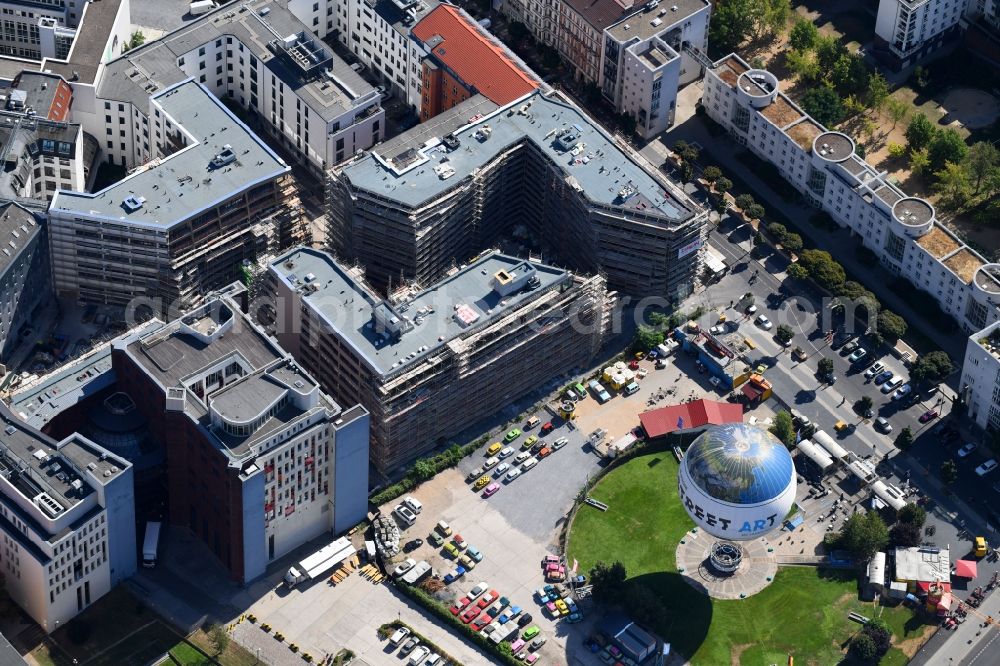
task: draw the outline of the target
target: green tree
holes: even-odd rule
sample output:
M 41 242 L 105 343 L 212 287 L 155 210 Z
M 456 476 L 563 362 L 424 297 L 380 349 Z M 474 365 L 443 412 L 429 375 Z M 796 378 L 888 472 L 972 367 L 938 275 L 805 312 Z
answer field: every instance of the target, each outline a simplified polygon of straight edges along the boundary
M 891 97 L 886 100 L 884 109 L 886 113 L 893 122 L 892 129 L 895 129 L 898 123 L 906 119 L 910 111 L 910 107 L 905 101 Z
M 702 175 L 707 182 L 711 183 L 715 183 L 722 175 L 721 169 L 719 167 L 712 165 L 704 168 Z
M 867 86 L 867 98 L 869 106 L 877 111 L 881 111 L 885 106 L 890 93 L 887 81 L 880 73 L 876 72 L 869 75 Z
M 796 233 L 787 233 L 781 242 L 784 248 L 791 252 L 799 252 L 803 247 L 803 241 L 801 236 Z
M 856 660 L 861 663 L 868 663 L 873 661 L 878 658 L 878 649 L 871 637 L 864 633 L 857 633 L 851 640 L 849 646 L 849 654 Z
M 906 149 L 904 145 L 892 142 L 887 143 L 887 151 L 890 157 L 894 159 L 900 159 L 906 155 Z
M 757 38 L 772 37 L 782 32 L 792 12 L 790 0 L 757 0 L 756 6 L 758 11 L 755 23 Z
M 796 51 L 803 52 L 811 50 L 815 45 L 819 34 L 817 26 L 810 20 L 806 18 L 798 18 L 789 32 L 789 46 Z
M 217 624 L 212 624 L 207 631 L 209 641 L 216 656 L 221 655 L 228 647 L 230 638 L 229 635 L 223 627 Z
M 923 527 L 926 521 L 927 514 L 925 509 L 917 504 L 911 502 L 905 505 L 897 514 L 897 520 L 901 522 L 913 524 L 919 527 Z
M 781 344 L 786 345 L 793 339 L 794 333 L 793 329 L 787 325 L 782 324 L 777 327 L 775 335 L 776 338 Z
M 625 582 L 627 578 L 627 572 L 625 566 L 617 560 L 609 564 L 599 560 L 590 571 L 590 582 L 592 586 L 592 595 L 597 602 L 608 605 L 613 605 L 622 599 L 625 591 Z
M 930 167 L 930 162 L 928 154 L 928 150 L 927 147 L 910 151 L 910 169 L 914 175 L 920 175 L 926 172 Z
M 829 80 L 837 90 L 846 93 L 859 93 L 865 90 L 868 81 L 869 73 L 863 59 L 860 55 L 851 53 L 844 49 L 838 57 L 829 73 Z
M 972 194 L 972 185 L 968 169 L 963 165 L 948 161 L 943 168 L 934 174 L 936 179 L 933 188 L 940 195 L 945 206 L 954 210 L 961 209 L 967 205 Z
M 820 69 L 818 61 L 811 52 L 803 52 L 792 50 L 785 53 L 785 63 L 789 70 L 796 76 L 806 81 L 813 82 L 820 78 Z
M 888 624 L 879 616 L 868 621 L 863 627 L 862 632 L 870 638 L 876 648 L 876 657 L 879 658 L 886 653 L 891 646 L 892 632 Z
M 646 352 L 663 343 L 664 339 L 664 335 L 662 332 L 646 326 L 639 326 L 634 337 L 632 345 L 633 350 Z
M 897 448 L 904 451 L 909 449 L 913 445 L 914 437 L 911 428 L 907 426 L 902 429 L 895 439 L 894 443 Z
M 935 383 L 942 380 L 953 372 L 954 368 L 952 361 L 946 352 L 938 350 L 922 355 L 911 370 L 910 375 L 912 381 L 919 383 Z
M 855 404 L 857 411 L 862 414 L 867 414 L 869 410 L 873 409 L 873 399 L 869 396 L 865 395 L 860 398 Z
M 980 192 L 984 179 L 988 178 L 989 174 L 1000 165 L 1000 152 L 992 143 L 985 141 L 978 141 L 969 148 L 965 163 L 968 173 L 974 181 L 975 194 Z
M 802 251 L 799 256 L 799 261 L 808 271 L 811 277 L 824 288 L 834 290 L 846 281 L 846 274 L 842 266 L 833 260 L 829 252 L 822 250 L 808 249 Z
M 936 170 L 944 168 L 947 162 L 951 162 L 955 164 L 962 164 L 968 153 L 968 147 L 961 135 L 953 128 L 949 127 L 935 133 L 928 147 L 928 156 L 932 167 Z
M 763 218 L 765 214 L 765 209 L 759 203 L 755 203 L 743 210 L 749 219 L 754 219 L 759 220 Z
M 874 554 L 881 551 L 889 542 L 888 528 L 876 512 L 854 513 L 847 519 L 841 532 L 841 538 L 840 542 L 844 548 L 850 552 L 857 561 L 868 562 Z
M 786 226 L 780 223 L 774 222 L 767 225 L 767 230 L 778 242 L 782 242 L 788 233 Z
M 824 73 L 829 73 L 833 68 L 840 55 L 846 50 L 837 37 L 832 35 L 826 36 L 821 35 L 816 39 L 814 50 L 816 54 L 817 62 L 820 71 Z
M 709 43 L 716 52 L 725 54 L 737 50 L 747 36 L 753 34 L 758 12 L 757 0 L 719 0 L 714 6 L 710 21 L 709 32 Z
M 946 485 L 951 485 L 958 479 L 958 467 L 954 460 L 949 459 L 942 462 L 940 470 L 940 477 L 942 482 Z
M 820 123 L 828 127 L 836 125 L 844 118 L 845 112 L 840 95 L 828 84 L 811 88 L 803 95 L 800 101 L 802 108 L 810 115 Z
M 887 309 L 883 309 L 878 313 L 877 320 L 878 330 L 887 338 L 894 341 L 904 336 L 907 330 L 907 323 L 901 316 Z
M 920 545 L 922 538 L 922 531 L 920 527 L 910 523 L 903 522 L 899 522 L 890 529 L 890 539 L 892 544 L 901 547 L 912 547 Z
M 936 133 L 936 129 L 927 117 L 922 113 L 917 113 L 910 121 L 905 132 L 905 136 L 907 141 L 907 147 L 910 151 L 919 150 L 929 146 Z
M 502 641 L 497 647 L 497 651 L 503 656 L 510 660 L 514 658 L 514 656 L 511 645 L 510 641 Z
M 797 263 L 793 263 L 788 266 L 786 272 L 789 277 L 795 279 L 805 279 L 809 277 L 809 272 L 801 265 Z
M 716 180 L 714 184 L 714 188 L 717 192 L 722 193 L 727 192 L 732 189 L 733 185 L 731 180 L 723 176 Z
M 817 367 L 819 375 L 824 377 L 833 373 L 834 369 L 834 363 L 832 359 L 824 357 L 818 361 Z
M 737 207 L 745 211 L 748 208 L 756 203 L 752 195 L 744 193 L 739 195 L 735 198 L 735 202 Z
M 433 477 L 436 473 L 436 469 L 434 464 L 430 459 L 424 458 L 419 458 L 413 465 L 411 472 L 418 481 L 424 481 Z
M 796 434 L 794 425 L 790 413 L 786 411 L 778 411 L 775 415 L 769 431 L 787 447 L 792 448 L 796 442 Z

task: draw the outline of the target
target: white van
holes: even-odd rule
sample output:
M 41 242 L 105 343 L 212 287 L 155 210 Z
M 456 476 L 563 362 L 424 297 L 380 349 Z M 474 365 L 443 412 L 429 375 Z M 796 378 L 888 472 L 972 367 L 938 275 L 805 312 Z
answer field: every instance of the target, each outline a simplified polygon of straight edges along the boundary
M 624 389 L 624 395 L 629 396 L 634 394 L 638 392 L 640 388 L 638 384 L 634 382 L 630 382 Z
M 521 451 L 515 456 L 514 461 L 515 464 L 519 464 L 524 462 L 529 459 L 531 455 L 529 451 Z
M 420 514 L 422 511 L 422 504 L 417 500 L 411 496 L 406 496 L 403 501 L 413 512 L 415 514 Z
M 538 459 L 534 457 L 531 457 L 521 465 L 522 472 L 526 472 L 533 468 L 538 463 Z

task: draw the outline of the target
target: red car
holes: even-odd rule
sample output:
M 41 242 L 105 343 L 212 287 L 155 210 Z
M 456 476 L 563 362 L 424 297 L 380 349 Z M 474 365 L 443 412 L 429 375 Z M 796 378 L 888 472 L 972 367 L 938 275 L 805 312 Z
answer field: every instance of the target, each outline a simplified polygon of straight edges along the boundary
M 461 616 L 462 621 L 466 624 L 470 623 L 473 620 L 478 616 L 481 610 L 477 605 L 473 605 L 464 611 Z
M 939 411 L 931 409 L 925 412 L 919 418 L 919 422 L 924 423 L 930 421 L 939 416 Z
M 480 599 L 477 606 L 481 609 L 485 608 L 494 602 L 499 596 L 498 592 L 494 589 L 492 589 L 487 593 Z
M 636 370 L 639 368 L 639 364 L 637 360 L 634 360 L 630 362 L 628 367 L 632 370 Z
M 472 629 L 478 632 L 484 627 L 492 622 L 492 618 L 487 614 L 483 613 L 483 614 L 476 618 L 474 622 L 470 625 Z
M 464 609 L 469 605 L 470 601 L 467 597 L 463 597 L 455 602 L 449 609 L 452 614 L 457 616 Z
M 541 434 L 544 435 L 550 433 L 555 428 L 551 422 L 546 422 L 541 429 Z

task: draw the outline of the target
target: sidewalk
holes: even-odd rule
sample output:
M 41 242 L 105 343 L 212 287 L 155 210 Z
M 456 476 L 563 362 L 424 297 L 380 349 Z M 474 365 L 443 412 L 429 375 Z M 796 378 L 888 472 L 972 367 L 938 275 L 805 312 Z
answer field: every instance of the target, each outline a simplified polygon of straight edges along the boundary
M 985 655 L 979 654 L 997 637 L 998 627 L 996 623 L 986 627 L 982 627 L 983 617 L 991 616 L 995 619 L 1000 617 L 1000 594 L 990 594 L 978 609 L 970 609 L 967 620 L 952 631 L 940 629 L 927 646 L 917 653 L 911 662 L 911 666 L 920 666 L 927 664 L 954 666 L 964 663 L 968 663 L 967 658 L 975 659 L 976 664 L 995 664 L 996 653 L 987 651 Z

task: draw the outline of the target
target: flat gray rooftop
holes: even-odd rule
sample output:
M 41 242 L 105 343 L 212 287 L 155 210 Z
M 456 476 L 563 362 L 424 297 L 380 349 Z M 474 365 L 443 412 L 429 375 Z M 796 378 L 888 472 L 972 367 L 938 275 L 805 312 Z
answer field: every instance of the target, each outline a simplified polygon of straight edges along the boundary
M 635 38 L 642 40 L 650 38 L 663 32 L 672 25 L 686 20 L 695 13 L 709 6 L 709 2 L 705 0 L 661 0 L 658 4 L 649 9 L 644 5 L 637 3 L 636 8 L 641 8 L 641 12 L 627 17 L 608 29 L 609 34 L 619 42 L 625 42 Z M 614 4 L 618 4 L 613 0 L 600 0 Z M 652 24 L 658 20 L 658 24 Z
M 350 277 L 327 253 L 307 248 L 298 248 L 276 259 L 270 269 L 292 289 L 300 289 L 307 283 L 319 285 L 316 291 L 303 292 L 303 300 L 334 330 L 380 375 L 390 374 L 405 367 L 422 362 L 426 357 L 473 328 L 492 321 L 517 308 L 544 290 L 571 279 L 571 275 L 562 269 L 531 262 L 541 283 L 535 289 L 502 297 L 492 288 L 491 279 L 501 270 L 510 272 L 524 260 L 496 253 L 487 255 L 419 293 L 394 309 L 413 326 L 397 340 L 385 340 L 372 324 L 375 309 L 386 307 L 385 302 L 375 297 L 366 287 Z M 466 325 L 458 322 L 459 315 L 465 317 Z
M 17 391 L 10 399 L 10 406 L 23 421 L 36 428 L 41 428 L 64 410 L 76 404 L 86 396 L 97 392 L 115 383 L 116 377 L 112 369 L 111 346 L 107 344 L 83 357 L 69 365 L 65 365 L 36 382 Z
M 203 86 L 192 80 L 155 96 L 174 123 L 190 134 L 188 146 L 157 163 L 151 162 L 128 177 L 96 193 L 57 191 L 51 202 L 50 210 L 62 210 L 74 214 L 114 219 L 153 228 L 168 228 L 257 184 L 275 179 L 290 170 L 283 160 Z M 209 162 L 223 151 L 225 145 L 230 145 L 236 161 L 220 168 L 213 168 Z M 131 211 L 125 202 L 129 197 L 146 199 L 140 208 Z
M 6 203 L 0 210 L 0 253 L 0 274 L 8 267 L 39 232 L 40 228 L 33 214 L 26 209 L 14 203 Z
M 211 394 L 210 401 L 213 408 L 228 421 L 235 423 L 245 423 L 251 421 L 258 416 L 287 392 L 286 388 L 265 374 L 251 376 Z
M 324 74 L 304 76 L 302 71 L 269 48 L 269 43 L 292 34 L 304 33 L 318 45 L 323 43 L 288 10 L 286 4 L 278 0 L 260 0 L 256 2 L 235 2 L 212 11 L 163 36 L 108 63 L 99 83 L 98 98 L 130 102 L 140 109 L 146 108 L 148 98 L 152 91 L 162 89 L 188 77 L 178 65 L 178 59 L 206 44 L 231 37 L 238 41 L 315 113 L 327 122 L 337 119 L 347 110 L 369 102 L 377 106 L 379 96 L 376 90 L 355 72 L 327 46 L 323 45 L 332 60 L 329 66 L 334 78 L 330 79 Z M 266 9 L 265 16 L 259 14 Z
M 63 76 L 68 81 L 77 81 L 83 83 L 94 83 L 100 64 L 103 60 L 111 31 L 123 0 L 102 0 L 98 2 L 89 2 L 85 4 L 85 10 L 68 58 L 66 62 L 45 60 L 45 68 Z M 143 2 L 156 0 L 140 0 Z
M 556 96 L 536 92 L 527 98 L 481 118 L 469 117 L 463 129 L 453 132 L 461 145 L 452 151 L 435 138 L 425 142 L 426 131 L 419 126 L 392 141 L 376 147 L 363 158 L 342 170 L 354 187 L 414 207 L 439 196 L 481 169 L 501 152 L 517 144 L 531 142 L 564 173 L 570 184 L 596 203 L 616 206 L 663 218 L 670 223 L 685 221 L 694 215 L 694 205 L 676 189 L 668 192 L 663 175 L 649 172 L 618 147 L 608 135 L 579 109 Z M 426 147 L 395 152 L 409 141 L 409 137 L 417 137 Z M 442 178 L 434 169 L 446 169 L 451 175 Z M 479 130 L 490 129 L 489 138 L 483 138 Z

